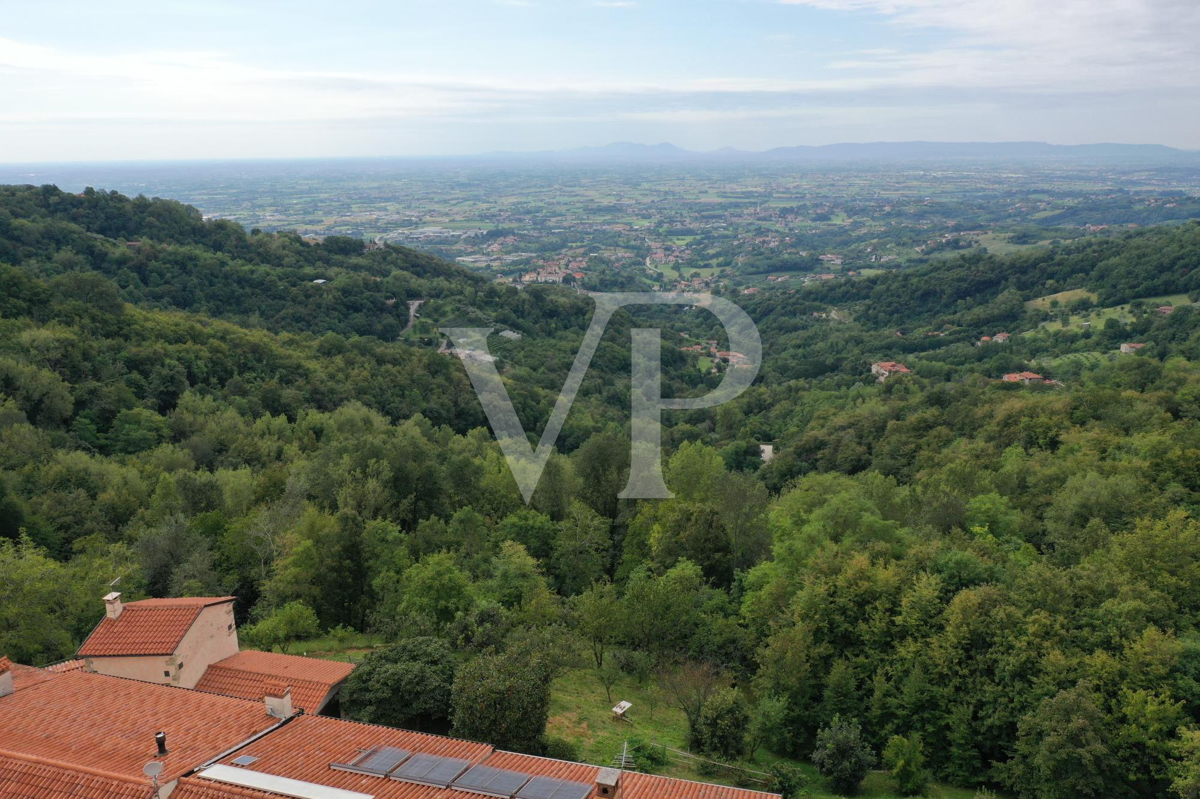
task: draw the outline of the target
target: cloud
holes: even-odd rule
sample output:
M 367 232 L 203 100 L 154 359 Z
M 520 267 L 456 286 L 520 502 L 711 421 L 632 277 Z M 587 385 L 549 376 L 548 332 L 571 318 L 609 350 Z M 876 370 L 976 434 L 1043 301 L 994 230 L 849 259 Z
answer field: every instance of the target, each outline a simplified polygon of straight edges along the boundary
M 1195 53 L 1195 43 L 1200 33 L 1200 5 L 1193 0 L 914 0 L 778 0 L 785 5 L 806 6 L 828 11 L 876 15 L 908 31 L 939 31 L 945 35 L 943 42 L 922 48 L 914 45 L 905 51 L 840 60 L 831 66 L 840 69 L 872 70 L 896 82 L 930 85 L 937 83 L 959 85 L 1105 89 L 1159 87 L 1200 87 L 1200 62 Z

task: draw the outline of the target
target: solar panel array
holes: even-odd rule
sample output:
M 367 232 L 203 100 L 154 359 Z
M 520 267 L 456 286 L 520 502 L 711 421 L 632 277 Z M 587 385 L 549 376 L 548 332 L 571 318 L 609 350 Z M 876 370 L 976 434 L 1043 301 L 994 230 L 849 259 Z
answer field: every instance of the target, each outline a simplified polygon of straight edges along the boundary
M 349 764 L 332 763 L 330 767 L 336 770 L 346 771 L 374 776 L 386 776 L 398 766 L 410 757 L 411 753 L 407 750 L 386 746 L 365 751 L 357 758 Z
M 585 799 L 591 794 L 592 786 L 588 784 L 576 782 L 545 776 L 536 776 L 516 794 L 516 799 Z
M 451 787 L 457 790 L 466 791 L 510 799 L 531 779 L 532 775 L 478 764 L 456 780 Z
M 413 756 L 401 766 L 388 775 L 392 779 L 445 788 L 450 786 L 471 764 L 468 760 L 425 754 L 418 754 Z
M 505 799 L 588 799 L 593 787 L 587 784 L 482 765 L 471 766 L 470 760 L 423 753 L 413 754 L 407 750 L 382 745 L 365 751 L 349 763 L 330 763 L 332 769 L 373 776 L 384 777 L 399 781 L 480 794 Z

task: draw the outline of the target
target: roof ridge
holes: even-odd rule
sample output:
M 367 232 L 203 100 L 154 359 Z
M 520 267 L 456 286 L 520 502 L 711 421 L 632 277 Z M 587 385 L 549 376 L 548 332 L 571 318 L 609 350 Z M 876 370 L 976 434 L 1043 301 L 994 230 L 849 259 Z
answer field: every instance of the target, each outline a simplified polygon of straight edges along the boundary
M 56 768 L 84 773 L 93 776 L 124 782 L 135 785 L 144 785 L 142 781 L 130 776 L 76 764 L 68 763 L 40 756 L 0 749 L 0 757 L 4 757 Z

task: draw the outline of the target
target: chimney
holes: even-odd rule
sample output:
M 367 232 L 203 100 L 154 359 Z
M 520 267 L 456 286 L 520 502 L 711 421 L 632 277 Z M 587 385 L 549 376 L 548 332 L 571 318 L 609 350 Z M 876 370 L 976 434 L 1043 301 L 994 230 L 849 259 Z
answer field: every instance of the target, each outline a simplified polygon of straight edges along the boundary
M 596 779 L 596 785 L 595 796 L 599 799 L 619 799 L 620 777 L 621 773 L 618 769 L 604 768 L 599 770 Z
M 11 661 L 6 657 L 0 656 L 0 698 L 13 694 L 15 690 L 14 687 Z
M 275 718 L 286 719 L 295 715 L 293 707 L 291 688 L 282 682 L 273 681 L 266 684 L 264 697 L 267 714 Z
M 166 733 L 160 731 L 154 735 L 157 748 L 157 752 L 156 757 L 165 757 L 169 752 L 166 746 Z
M 107 618 L 114 620 L 118 619 L 123 610 L 123 605 L 121 599 L 121 594 L 118 592 L 113 592 L 104 597 Z

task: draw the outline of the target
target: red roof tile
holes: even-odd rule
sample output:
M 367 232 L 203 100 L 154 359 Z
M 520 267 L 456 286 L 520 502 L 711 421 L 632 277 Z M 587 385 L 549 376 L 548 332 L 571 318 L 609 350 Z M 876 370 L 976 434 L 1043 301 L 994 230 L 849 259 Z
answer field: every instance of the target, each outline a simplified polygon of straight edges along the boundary
M 391 746 L 415 752 L 456 757 L 505 769 L 593 784 L 599 770 L 597 766 L 493 750 L 484 744 L 318 716 L 302 716 L 221 762 L 228 764 L 235 756 L 248 755 L 260 758 L 250 768 L 261 772 L 373 795 L 378 799 L 462 799 L 462 792 L 401 782 L 330 769 L 330 762 L 350 762 L 362 752 L 377 746 Z M 763 793 L 740 789 L 631 773 L 622 775 L 624 799 L 762 799 Z M 229 797 L 265 797 L 261 793 L 229 786 L 216 787 L 200 778 L 190 778 L 183 783 L 190 787 L 173 795 L 173 799 L 225 799 Z
M 56 678 L 58 675 L 49 671 L 19 664 L 11 664 L 14 691 L 20 691 Z
M 354 668 L 353 664 L 297 656 L 255 651 L 244 651 L 210 666 L 196 686 L 196 690 L 261 701 L 271 681 L 281 681 L 292 688 L 293 705 L 312 713 L 318 712 L 333 690 L 348 677 Z
M 209 606 L 233 601 L 235 597 L 198 597 L 173 599 L 149 599 L 126 603 L 118 619 L 104 618 L 78 652 L 80 657 L 171 655 L 203 610 Z
M 463 740 L 324 717 L 304 715 L 221 762 L 227 764 L 237 755 L 250 755 L 260 759 L 251 766 L 256 771 L 373 795 L 378 799 L 463 799 L 463 793 L 330 769 L 329 764 L 335 762 L 347 763 L 355 759 L 361 752 L 376 746 L 389 746 L 408 750 L 465 759 L 478 764 L 494 751 L 490 746 Z M 181 797 L 223 796 L 196 792 Z
M 76 671 L 57 675 L 0 699 L 0 750 L 141 779 L 143 766 L 156 756 L 155 731 L 165 731 L 169 755 L 159 760 L 166 766 L 160 781 L 167 782 L 279 722 L 267 715 L 261 703 Z
M 628 771 L 621 776 L 621 799 L 760 799 L 778 795 L 765 792 L 637 773 Z
M 0 799 L 146 799 L 150 792 L 149 782 L 144 778 L 140 780 L 78 769 L 51 761 L 0 751 Z

